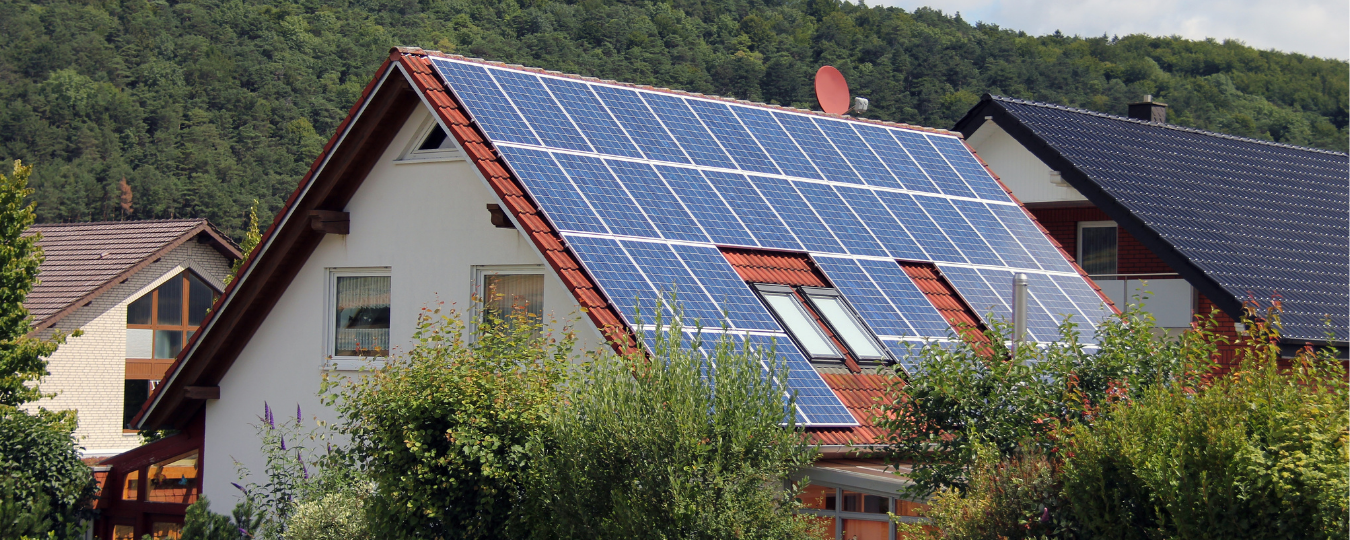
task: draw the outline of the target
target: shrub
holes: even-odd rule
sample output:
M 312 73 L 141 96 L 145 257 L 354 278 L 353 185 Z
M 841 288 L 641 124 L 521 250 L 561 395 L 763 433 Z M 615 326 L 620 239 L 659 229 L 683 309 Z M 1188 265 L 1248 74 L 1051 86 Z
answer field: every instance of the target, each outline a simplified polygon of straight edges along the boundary
M 538 457 L 530 442 L 545 425 L 548 414 L 561 404 L 558 390 L 566 375 L 573 350 L 573 338 L 567 331 L 556 337 L 522 311 L 504 320 L 489 310 L 471 336 L 458 312 L 444 315 L 438 309 L 421 312 L 413 337 L 415 346 L 373 373 L 346 383 L 329 395 L 343 419 L 342 431 L 351 437 L 348 453 L 377 486 L 366 506 L 371 534 L 384 538 L 496 538 L 507 536 L 512 510 L 523 500 L 523 474 Z
M 375 537 L 369 532 L 368 523 L 365 516 L 365 506 L 368 494 L 358 489 L 350 489 L 331 493 L 321 497 L 298 504 L 293 513 L 287 528 L 287 540 L 368 540 Z
M 532 467 L 529 499 L 523 507 L 536 538 L 560 539 L 631 538 L 809 538 L 810 520 L 795 514 L 795 490 L 786 483 L 788 475 L 812 463 L 815 454 L 794 422 L 795 406 L 778 384 L 788 375 L 770 351 L 738 348 L 727 338 L 710 345 L 707 357 L 698 350 L 699 338 L 687 343 L 679 326 L 655 334 L 655 357 L 639 355 L 602 357 L 584 366 L 578 379 L 568 386 L 562 402 L 568 405 L 555 410 L 534 446 L 544 449 Z
M 50 532 L 57 538 L 82 538 L 84 521 L 92 517 L 89 506 L 93 499 L 96 487 L 89 467 L 82 462 L 73 436 L 74 424 L 73 415 L 40 411 L 34 415 L 11 407 L 0 405 L 0 519 L 0 538 L 15 538 L 21 536 L 45 536 Z

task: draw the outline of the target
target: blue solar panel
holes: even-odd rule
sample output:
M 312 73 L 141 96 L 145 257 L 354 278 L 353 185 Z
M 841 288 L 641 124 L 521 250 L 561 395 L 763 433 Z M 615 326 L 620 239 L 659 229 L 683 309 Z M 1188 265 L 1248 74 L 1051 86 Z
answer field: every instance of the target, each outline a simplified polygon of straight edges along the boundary
M 1040 267 L 1006 228 L 991 212 L 985 204 L 979 202 L 954 199 L 950 201 L 966 219 L 1004 261 L 1009 267 L 1028 269 L 1039 269 Z
M 696 277 L 679 259 L 668 244 L 648 242 L 621 241 L 623 247 L 647 277 L 649 282 L 659 287 L 664 302 L 669 305 L 678 304 L 683 310 L 673 310 L 683 315 L 682 325 L 688 328 L 718 328 L 722 326 L 722 317 L 719 309 L 708 296 Z
M 1058 326 L 1059 320 L 1052 316 L 1039 300 L 1036 290 L 1031 289 L 1028 296 L 1027 315 L 1027 328 L 1035 341 L 1054 341 L 1059 335 Z M 980 269 L 979 273 L 996 291 L 1003 290 L 1010 299 L 1012 294 L 1014 273 L 1006 270 Z M 1049 294 L 1045 291 L 1040 292 L 1044 294 Z
M 953 207 L 950 199 L 920 195 L 914 198 L 968 260 L 973 263 L 995 266 L 1003 266 L 1002 262 L 988 245 Z
M 856 309 L 863 320 L 876 334 L 884 336 L 918 336 L 906 319 L 887 298 L 885 294 L 870 278 L 854 259 L 819 256 L 814 258 L 816 262 L 829 279 L 842 293 L 852 306 Z
M 533 150 L 501 146 L 500 150 L 527 188 L 536 198 L 545 214 L 559 228 L 564 230 L 599 233 L 609 232 L 576 187 L 558 166 L 549 153 Z
M 932 181 L 947 195 L 970 197 L 975 197 L 975 194 L 946 162 L 924 135 L 900 130 L 891 130 L 891 132 Z
M 839 186 L 835 190 L 842 196 L 846 205 L 852 209 L 888 252 L 891 258 L 925 261 L 929 259 L 912 237 L 880 201 L 872 190 Z
M 553 155 L 563 169 L 572 179 L 599 214 L 612 233 L 631 236 L 652 237 L 659 237 L 630 196 L 616 180 L 602 161 L 595 158 L 558 153 Z
M 606 160 L 606 163 L 622 182 L 643 211 L 665 238 L 688 241 L 707 242 L 708 238 L 693 218 L 650 165 L 618 160 Z
M 950 336 L 951 326 L 899 265 L 892 261 L 858 260 L 859 264 L 871 277 L 886 297 L 903 313 L 919 336 L 939 338 Z
M 690 163 L 689 159 L 657 120 L 645 102 L 641 100 L 636 92 L 629 90 L 600 85 L 592 85 L 591 87 L 648 159 L 680 163 Z
M 927 135 L 928 140 L 965 181 L 968 186 L 982 199 L 1006 202 L 1010 200 L 1006 192 L 997 183 L 989 173 L 975 158 L 966 146 L 956 138 L 933 135 Z
M 870 185 L 892 188 L 903 188 L 901 184 L 879 160 L 863 142 L 849 124 L 853 123 L 824 119 L 816 119 L 816 124 L 834 144 L 865 182 Z
M 643 97 L 665 126 L 696 164 L 712 167 L 727 168 L 736 168 L 719 143 L 709 132 L 689 108 L 684 99 L 662 94 L 645 93 Z
M 564 238 L 602 290 L 630 324 L 654 324 L 653 314 L 658 304 L 659 293 L 646 280 L 642 271 L 632 261 L 616 240 L 564 234 Z M 668 310 L 664 310 L 664 320 L 671 320 L 671 315 Z M 634 317 L 640 310 L 640 318 Z
M 536 134 L 546 146 L 583 151 L 592 151 L 591 147 L 576 128 L 571 119 L 564 114 L 562 110 L 536 76 L 509 70 L 493 70 L 492 75 L 522 115 L 528 119 Z
M 687 104 L 692 108 L 741 169 L 749 171 L 772 174 L 780 174 L 779 170 L 771 161 L 759 145 L 726 105 L 698 100 L 687 100 Z
M 796 143 L 782 128 L 771 113 L 763 110 L 746 107 L 732 107 L 733 111 L 783 172 L 785 174 L 797 177 L 813 179 L 821 179 L 820 174 L 802 152 Z
M 732 211 L 707 180 L 698 170 L 658 165 L 657 170 L 714 243 L 728 245 L 755 246 L 756 242 L 738 218 L 737 213 Z
M 742 330 L 782 331 L 780 327 L 748 285 L 743 281 L 717 248 L 709 246 L 674 245 L 674 249 L 684 263 L 693 271 L 705 289 L 733 327 Z
M 794 250 L 803 250 L 802 246 L 777 214 L 744 176 L 714 171 L 703 171 L 706 177 L 745 224 L 761 246 L 768 248 Z
M 858 133 L 893 174 L 906 189 L 935 193 L 940 193 L 936 186 L 890 134 L 890 130 L 878 127 L 861 124 L 854 126 Z
M 1049 275 L 1037 273 L 1028 273 L 1028 290 L 1051 315 L 1055 323 L 1063 323 L 1067 318 L 1077 324 L 1077 329 L 1080 333 L 1079 341 L 1086 343 L 1095 343 L 1093 336 L 1095 327 L 1092 320 L 1079 311 L 1076 305 L 1059 287 Z
M 484 68 L 477 66 L 439 60 L 433 60 L 434 65 L 456 93 L 464 102 L 470 113 L 479 123 L 489 138 L 495 141 L 509 141 L 525 144 L 538 145 L 539 141 L 525 122 Z
M 845 253 L 843 248 L 814 212 L 806 203 L 790 181 L 776 178 L 750 176 L 751 180 L 795 235 L 808 250 L 835 253 Z
M 1062 272 L 1075 272 L 1063 254 L 1051 244 L 1049 239 L 1030 219 L 1020 207 L 1015 206 L 991 204 L 987 206 L 1021 242 L 1044 270 Z
M 887 253 L 869 231 L 830 185 L 807 182 L 792 182 L 805 199 L 844 246 L 851 255 L 887 256 Z
M 1114 312 L 1110 309 L 1097 293 L 1085 280 L 1076 275 L 1072 276 L 1054 275 L 1052 278 L 1062 291 L 1072 300 L 1079 310 L 1095 325 L 1100 326 L 1115 316 Z
M 774 336 L 748 335 L 743 338 L 752 349 L 773 350 L 788 368 L 788 385 L 796 394 L 796 401 L 798 408 L 807 418 L 810 423 L 817 425 L 858 425 L 857 421 L 815 370 L 786 335 L 780 334 Z
M 644 157 L 591 91 L 587 85 L 573 81 L 543 77 L 544 83 L 581 130 L 598 153 L 638 158 Z
M 857 175 L 810 118 L 798 115 L 779 113 L 774 113 L 780 124 L 828 180 L 857 184 L 862 183 Z
M 945 278 L 951 283 L 957 292 L 986 323 L 996 320 L 1011 322 L 1011 311 L 1007 299 L 1011 294 L 1011 281 L 1005 290 L 994 290 L 975 269 L 970 268 L 939 265 L 940 270 Z
M 934 261 L 966 263 L 966 259 L 937 225 L 919 206 L 909 194 L 881 191 L 874 192 L 887 208 L 899 221 L 930 257 Z

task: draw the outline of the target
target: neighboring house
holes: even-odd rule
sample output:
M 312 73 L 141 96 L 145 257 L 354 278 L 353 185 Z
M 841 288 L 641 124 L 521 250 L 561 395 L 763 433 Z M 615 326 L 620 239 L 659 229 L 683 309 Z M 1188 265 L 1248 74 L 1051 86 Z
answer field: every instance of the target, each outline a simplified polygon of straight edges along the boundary
M 30 404 L 52 410 L 76 410 L 79 418 L 75 434 L 87 457 L 111 456 L 141 445 L 137 432 L 125 426 L 138 411 L 221 290 L 232 261 L 241 258 L 238 249 L 203 219 L 191 220 L 135 221 L 33 225 L 28 233 L 41 235 L 39 243 L 45 254 L 36 285 L 25 301 L 39 335 L 46 337 L 57 331 L 82 331 L 82 336 L 69 338 L 49 359 L 49 374 L 39 383 L 42 390 L 57 396 Z
M 238 499 L 236 461 L 256 473 L 264 470 L 256 428 L 265 403 L 279 411 L 298 406 L 310 417 L 335 420 L 316 395 L 324 374 L 354 373 L 371 357 L 377 364 L 408 345 L 422 306 L 470 308 L 472 295 L 491 289 L 509 294 L 489 307 L 524 305 L 547 320 L 574 320 L 584 348 L 625 347 L 652 339 L 655 299 L 675 290 L 687 320 L 751 346 L 776 345 L 793 372 L 783 389 L 797 393 L 801 422 L 825 453 L 809 473 L 808 511 L 833 521 L 838 537 L 893 538 L 886 511 L 913 516 L 913 504 L 896 496 L 904 479 L 865 454 L 885 435 L 871 423 L 870 408 L 884 386 L 877 365 L 911 362 L 906 346 L 953 339 L 956 327 L 985 325 L 971 304 L 989 305 L 1006 318 L 1014 272 L 1031 275 L 1030 334 L 1038 342 L 1056 339 L 1055 327 L 1068 315 L 1090 330 L 1115 309 L 953 133 L 590 79 L 410 49 L 394 49 L 254 252 L 135 421 L 139 429 L 180 429 L 182 433 L 110 459 L 98 538 L 167 531 L 198 488 L 223 512 Z M 161 473 L 186 453 L 202 463 L 198 477 Z
M 987 95 L 955 126 L 1015 195 L 1077 260 L 1117 305 L 1143 300 L 1159 326 L 1176 333 L 1189 327 L 1194 313 L 1207 316 L 1214 307 L 1221 311 L 1219 332 L 1237 338 L 1244 302 L 1254 301 L 1264 308 L 1277 299 L 1282 307 L 1283 343 L 1289 352 L 1308 343 L 1338 345 L 1344 358 L 1350 323 L 1350 165 L 1347 154 L 1244 138 L 1166 124 L 1166 105 L 1148 100 L 1130 105 L 1128 118 L 1043 103 Z M 1233 360 L 1229 346 L 1223 361 Z

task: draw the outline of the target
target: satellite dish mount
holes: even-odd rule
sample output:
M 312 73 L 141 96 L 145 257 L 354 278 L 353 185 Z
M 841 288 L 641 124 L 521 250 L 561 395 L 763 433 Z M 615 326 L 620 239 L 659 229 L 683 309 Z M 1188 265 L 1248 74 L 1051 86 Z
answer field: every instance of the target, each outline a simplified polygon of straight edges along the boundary
M 824 112 L 834 114 L 846 114 L 850 107 L 850 95 L 847 84 L 843 76 L 836 68 L 827 65 L 821 67 L 817 72 L 815 78 L 815 88 L 818 102 Z

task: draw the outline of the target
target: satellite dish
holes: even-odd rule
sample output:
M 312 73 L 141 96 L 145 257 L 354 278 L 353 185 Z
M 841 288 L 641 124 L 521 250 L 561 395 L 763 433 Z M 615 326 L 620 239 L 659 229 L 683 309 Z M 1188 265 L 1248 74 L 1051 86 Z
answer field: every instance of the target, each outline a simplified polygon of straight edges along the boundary
M 848 111 L 850 103 L 850 96 L 847 84 L 843 76 L 836 68 L 827 65 L 821 67 L 817 72 L 815 78 L 815 86 L 817 98 L 822 110 L 828 113 L 837 114 L 843 114 Z

